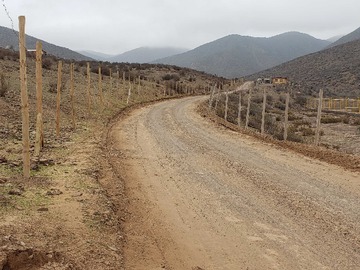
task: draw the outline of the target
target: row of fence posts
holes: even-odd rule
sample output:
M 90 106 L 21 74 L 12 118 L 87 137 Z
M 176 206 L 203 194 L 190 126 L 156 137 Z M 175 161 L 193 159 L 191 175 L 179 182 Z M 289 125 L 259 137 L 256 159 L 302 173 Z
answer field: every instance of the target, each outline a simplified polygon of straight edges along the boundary
M 30 124 L 29 117 L 29 105 L 27 83 L 26 52 L 25 27 L 25 16 L 19 16 L 19 51 L 20 73 L 21 104 L 22 120 L 22 141 L 23 147 L 22 151 L 23 169 L 23 175 L 26 179 L 30 177 L 30 135 L 29 128 Z M 43 108 L 42 101 L 43 97 L 42 70 L 42 56 L 43 52 L 42 47 L 42 43 L 38 41 L 36 45 L 36 129 L 34 151 L 34 156 L 38 158 L 44 145 L 43 114 Z M 56 114 L 55 118 L 56 132 L 56 136 L 60 137 L 60 122 L 62 82 L 62 76 L 63 62 L 58 60 L 57 75 L 56 104 Z M 75 101 L 74 76 L 74 63 L 70 63 L 70 88 L 71 122 L 72 128 L 76 130 Z M 91 113 L 92 100 L 91 95 L 91 78 L 90 63 L 87 63 L 86 71 L 87 81 L 86 80 L 87 109 L 89 116 Z M 104 102 L 101 65 L 98 69 L 98 92 L 101 106 L 104 107 Z M 132 86 L 130 74 L 129 75 L 129 86 L 127 95 L 126 104 L 130 103 L 132 91 Z M 112 89 L 112 72 L 110 68 L 110 89 Z M 138 94 L 140 93 L 141 79 L 139 75 L 138 90 Z M 123 72 L 123 81 L 125 84 L 125 72 Z M 119 88 L 119 80 L 117 80 L 117 88 Z M 117 78 L 120 78 L 118 70 L 117 72 Z
M 331 110 L 343 110 L 356 112 L 360 112 L 360 98 L 357 99 L 353 98 L 323 98 L 322 109 Z M 319 101 L 319 99 L 317 98 L 309 98 L 306 105 L 307 107 L 312 109 L 316 108 Z
M 319 96 L 318 108 L 316 124 L 315 136 L 315 140 L 314 144 L 319 145 L 320 138 L 321 124 L 322 105 L 323 97 L 323 91 L 324 90 L 320 89 Z M 284 117 L 284 129 L 283 138 L 285 142 L 288 138 L 289 118 L 289 113 L 290 95 L 287 91 L 286 95 Z M 221 93 L 219 88 L 214 84 L 209 100 L 209 109 L 212 109 L 216 111 L 220 97 Z M 261 123 L 261 134 L 264 135 L 265 133 L 265 119 L 266 111 L 267 93 L 266 88 L 263 88 L 262 118 Z M 244 128 L 249 129 L 250 110 L 253 88 L 255 87 L 250 87 L 248 91 L 247 107 L 246 111 L 246 115 Z M 244 90 L 236 90 L 233 92 L 238 91 L 238 100 L 237 123 L 240 128 L 241 126 L 242 96 Z M 229 92 L 227 89 L 225 92 L 225 103 L 224 120 L 227 121 L 228 113 Z M 215 104 L 213 107 L 214 99 L 215 97 Z M 217 93 L 215 92 L 217 88 Z

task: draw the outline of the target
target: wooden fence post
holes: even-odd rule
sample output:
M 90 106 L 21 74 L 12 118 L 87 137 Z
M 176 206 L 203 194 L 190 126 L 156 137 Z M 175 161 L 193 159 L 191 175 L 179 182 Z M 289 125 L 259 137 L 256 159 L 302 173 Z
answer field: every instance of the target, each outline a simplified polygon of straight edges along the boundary
M 215 84 L 212 89 L 209 101 L 209 107 L 211 110 L 212 106 L 213 100 L 216 88 L 216 84 Z
M 19 16 L 19 50 L 20 72 L 21 99 L 22 121 L 22 134 L 23 148 L 22 152 L 23 162 L 23 175 L 27 180 L 30 176 L 30 145 L 29 122 L 29 107 L 27 87 L 26 55 L 25 24 L 25 16 Z
M 315 145 L 319 145 L 320 137 L 321 120 L 322 106 L 323 95 L 323 91 L 324 90 L 320 89 L 319 96 L 318 110 L 317 115 L 316 127 L 315 138 Z
M 238 125 L 240 128 L 241 124 L 241 114 L 242 106 L 241 101 L 242 103 L 242 98 L 241 93 L 243 92 L 239 91 L 239 95 L 238 110 Z
M 60 109 L 61 93 L 62 75 L 62 61 L 59 61 L 58 64 L 58 74 L 57 87 L 56 106 L 56 134 L 58 138 L 60 135 Z
M 138 81 L 138 87 L 137 91 L 138 95 L 140 94 L 141 86 L 141 78 L 139 74 Z
M 127 100 L 126 104 L 129 104 L 131 94 L 131 90 L 132 84 L 131 86 L 131 81 L 129 81 L 129 86 Z
M 71 63 L 70 68 L 70 96 L 71 104 L 72 122 L 72 126 L 74 130 L 76 127 L 75 115 L 75 111 L 74 88 L 74 63 Z
M 228 101 L 229 99 L 228 94 L 228 89 L 225 94 L 225 109 L 224 116 L 224 120 L 227 121 L 228 111 Z
M 265 131 L 265 124 L 266 108 L 266 101 L 267 97 L 266 92 L 266 88 L 264 88 L 263 93 L 263 100 L 262 115 L 261 132 L 262 135 L 264 135 Z
M 43 123 L 42 116 L 43 112 L 42 107 L 42 44 L 39 40 L 36 43 L 36 88 L 37 108 L 36 129 L 35 147 L 34 152 L 34 154 L 37 158 L 40 154 L 41 149 L 43 146 Z
M 88 108 L 88 112 L 90 115 L 91 111 L 91 96 L 90 92 L 91 82 L 90 63 L 88 61 L 87 64 L 87 94 Z
M 101 67 L 99 64 L 98 71 L 98 84 L 99 92 L 100 100 L 102 107 L 104 104 L 103 96 L 102 87 L 102 78 Z
M 117 67 L 116 80 L 116 90 L 119 90 L 119 84 L 120 76 L 118 68 Z M 117 91 L 116 92 L 117 94 Z
M 252 90 L 250 87 L 248 96 L 247 111 L 246 118 L 245 129 L 248 129 L 250 114 L 251 97 L 252 93 Z
M 111 92 L 113 87 L 111 86 L 113 86 L 112 83 L 113 85 L 112 80 L 112 70 L 110 67 L 109 71 L 110 81 L 110 94 Z
M 215 104 L 214 111 L 215 109 L 215 113 L 216 112 L 218 105 L 220 97 L 220 88 L 221 87 L 217 86 L 218 91 L 217 92 Z
M 284 129 L 284 133 L 283 137 L 284 141 L 286 141 L 288 136 L 288 120 L 289 108 L 290 94 L 288 93 L 286 93 L 286 97 L 285 112 L 285 118 Z

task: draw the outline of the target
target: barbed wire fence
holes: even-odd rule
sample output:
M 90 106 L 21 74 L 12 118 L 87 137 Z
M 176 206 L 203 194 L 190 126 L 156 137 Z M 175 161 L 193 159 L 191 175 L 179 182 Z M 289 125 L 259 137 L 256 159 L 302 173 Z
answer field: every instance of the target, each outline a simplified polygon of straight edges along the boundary
M 7 7 L 5 0 L 0 0 L 2 1 L 2 5 L 7 16 L 10 21 L 11 24 L 11 28 L 16 36 L 17 36 L 17 33 L 14 28 L 14 22 Z

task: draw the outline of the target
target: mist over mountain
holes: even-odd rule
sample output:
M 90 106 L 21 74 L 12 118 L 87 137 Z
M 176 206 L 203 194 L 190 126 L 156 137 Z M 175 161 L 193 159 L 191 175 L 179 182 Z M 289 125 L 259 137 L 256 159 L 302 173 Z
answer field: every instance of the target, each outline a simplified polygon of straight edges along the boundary
M 154 62 L 191 68 L 197 70 L 229 78 L 240 77 L 260 71 L 290 60 L 303 55 L 318 51 L 326 47 L 331 42 L 317 39 L 309 35 L 297 32 L 289 32 L 269 38 L 234 35 L 230 35 L 203 45 L 192 50 L 178 55 L 165 58 L 154 61 Z
M 99 52 L 88 50 L 84 50 L 82 51 L 76 51 L 79 53 L 83 55 L 91 58 L 95 60 L 102 61 L 108 61 L 106 60 L 114 55 L 111 55 Z
M 108 58 L 107 61 L 112 62 L 118 62 L 141 63 L 149 63 L 157 59 L 171 56 L 179 54 L 184 52 L 188 50 L 182 48 L 162 47 L 157 48 L 153 47 L 141 47 L 133 50 L 128 51 L 118 55 Z
M 328 47 L 332 47 L 347 43 L 348 42 L 354 41 L 360 39 L 360 27 L 358 28 L 352 32 L 342 37 L 328 46 Z
M 52 55 L 56 56 L 60 58 L 78 60 L 76 61 L 83 60 L 92 60 L 92 59 L 81 54 L 64 47 L 61 47 L 47 42 L 32 36 L 26 35 L 26 45 L 27 49 L 36 49 L 36 41 L 42 41 L 43 50 Z M 4 48 L 8 46 L 12 46 L 16 50 L 18 50 L 19 44 L 18 36 L 18 32 L 6 27 L 0 26 L 0 47 Z
M 337 41 L 345 35 L 336 35 L 338 36 L 334 36 L 327 39 L 326 40 L 332 43 L 336 42 Z M 331 46 L 331 45 L 332 44 L 328 45 Z
M 304 56 L 252 75 L 246 78 L 253 80 L 260 77 L 287 76 L 291 83 L 295 85 L 293 88 L 306 94 L 317 94 L 321 87 L 327 95 L 357 97 L 360 95 L 360 40 L 356 40 Z

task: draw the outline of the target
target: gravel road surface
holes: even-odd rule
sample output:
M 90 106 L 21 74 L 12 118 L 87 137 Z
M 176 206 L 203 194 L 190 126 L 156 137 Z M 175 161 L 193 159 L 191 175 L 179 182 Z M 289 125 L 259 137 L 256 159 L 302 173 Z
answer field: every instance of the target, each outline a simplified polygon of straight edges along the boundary
M 117 152 L 117 169 L 125 181 L 129 215 L 125 223 L 126 242 L 125 249 L 125 269 L 324 269 L 360 269 L 360 174 L 294 153 L 242 134 L 227 130 L 201 117 L 196 111 L 197 106 L 205 97 L 190 97 L 182 99 L 163 102 L 136 110 L 117 123 L 111 131 L 112 146 Z

